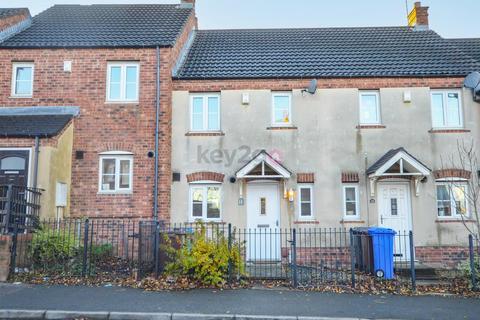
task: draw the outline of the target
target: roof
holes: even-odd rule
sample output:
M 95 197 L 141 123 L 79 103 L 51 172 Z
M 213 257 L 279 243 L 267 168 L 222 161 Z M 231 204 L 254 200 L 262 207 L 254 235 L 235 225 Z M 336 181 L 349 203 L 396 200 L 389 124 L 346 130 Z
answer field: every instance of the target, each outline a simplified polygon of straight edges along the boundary
M 189 52 L 174 78 L 181 79 L 275 78 L 350 77 L 445 76 L 464 76 L 472 71 L 480 69 L 480 63 L 465 54 L 433 31 L 415 31 L 408 27 L 371 27 L 363 28 L 278 29 L 224 30 L 199 30 Z
M 172 46 L 181 32 L 193 9 L 175 5 L 154 4 L 140 5 L 56 5 L 35 16 L 30 27 L 1 43 L 0 47 L 44 48 L 51 47 L 140 47 Z
M 480 38 L 458 38 L 456 39 L 447 39 L 447 40 L 458 48 L 464 53 L 477 60 L 478 61 L 480 61 Z
M 0 116 L 0 137 L 51 137 L 56 135 L 69 123 L 73 116 L 65 114 L 63 115 L 16 115 Z
M 2 19 L 19 14 L 26 12 L 28 12 L 28 8 L 0 8 L 0 19 Z
M 400 152 L 403 152 L 409 156 L 414 160 L 417 162 L 426 169 L 430 171 L 432 170 L 428 168 L 428 167 L 407 151 L 402 147 L 398 147 L 400 148 L 392 149 L 390 150 L 386 153 L 367 169 L 367 174 L 369 175 L 376 172 L 376 171 L 388 162 L 393 158 Z

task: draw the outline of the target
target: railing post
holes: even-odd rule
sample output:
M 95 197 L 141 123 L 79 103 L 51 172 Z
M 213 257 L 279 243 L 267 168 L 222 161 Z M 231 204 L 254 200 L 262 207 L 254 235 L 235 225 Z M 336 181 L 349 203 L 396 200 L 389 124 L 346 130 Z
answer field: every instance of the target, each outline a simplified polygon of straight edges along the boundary
M 297 247 L 296 238 L 296 230 L 294 227 L 292 230 L 292 238 L 291 242 L 292 250 L 292 269 L 293 285 L 296 289 L 298 287 L 298 283 L 297 264 L 297 258 L 296 245 Z
M 84 223 L 84 235 L 83 252 L 83 256 L 82 273 L 82 277 L 85 277 L 86 275 L 87 267 L 88 251 L 88 247 L 89 239 L 88 241 L 89 233 L 89 219 L 87 218 Z
M 16 264 L 17 249 L 18 233 L 18 222 L 16 217 L 14 220 L 14 226 L 12 240 L 11 254 L 10 269 L 10 274 L 11 276 L 15 274 Z
M 471 278 L 472 288 L 473 290 L 477 290 L 476 272 L 475 263 L 475 252 L 473 235 L 471 234 L 469 234 L 469 254 L 470 262 Z
M 229 255 L 228 262 L 228 283 L 230 283 L 231 282 L 233 269 L 231 256 L 232 254 L 232 226 L 230 222 L 228 225 L 228 251 Z
M 12 185 L 8 185 L 7 190 L 5 207 L 4 208 L 5 213 L 4 217 L 3 226 L 3 233 L 8 235 L 9 231 L 10 221 L 11 211 L 11 207 L 12 197 L 13 187 Z
M 414 245 L 413 232 L 411 231 L 409 231 L 409 237 L 410 257 L 410 265 L 411 277 L 412 287 L 412 291 L 416 291 L 416 276 L 415 263 L 414 258 L 415 260 L 415 254 L 414 249 L 415 251 Z
M 155 271 L 155 277 L 158 278 L 159 274 L 159 242 L 160 224 L 158 220 L 156 221 L 155 222 L 155 233 L 154 238 L 155 244 L 154 242 L 154 247 Z
M 350 249 L 351 269 L 351 284 L 352 288 L 355 288 L 355 256 L 354 239 L 354 235 L 353 230 L 351 227 L 349 231 L 350 235 Z

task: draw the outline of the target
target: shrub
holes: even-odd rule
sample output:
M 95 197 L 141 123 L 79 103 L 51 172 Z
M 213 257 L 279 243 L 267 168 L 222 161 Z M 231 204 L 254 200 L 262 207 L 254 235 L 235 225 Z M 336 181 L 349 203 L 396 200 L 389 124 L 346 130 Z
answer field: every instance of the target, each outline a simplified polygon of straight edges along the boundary
M 181 275 L 189 277 L 203 285 L 214 286 L 220 286 L 226 283 L 229 271 L 229 262 L 231 263 L 232 273 L 243 273 L 243 265 L 238 244 L 232 243 L 232 250 L 228 249 L 228 240 L 222 232 L 216 232 L 213 237 L 208 237 L 206 233 L 206 229 L 202 224 L 199 229 L 195 231 L 191 238 L 184 242 L 179 250 L 172 249 L 172 247 L 166 249 L 172 262 L 168 263 L 165 270 L 167 274 Z M 167 246 L 170 240 L 166 240 Z

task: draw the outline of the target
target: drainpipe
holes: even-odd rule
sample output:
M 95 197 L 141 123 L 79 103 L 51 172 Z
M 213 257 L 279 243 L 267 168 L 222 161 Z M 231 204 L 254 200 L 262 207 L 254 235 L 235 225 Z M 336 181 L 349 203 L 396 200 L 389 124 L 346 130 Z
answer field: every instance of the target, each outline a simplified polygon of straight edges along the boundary
M 36 136 L 35 139 L 35 144 L 34 151 L 35 155 L 34 166 L 33 185 L 33 188 L 37 188 L 38 174 L 39 153 L 39 140 L 40 140 L 38 136 Z
M 154 201 L 153 216 L 155 221 L 159 220 L 158 219 L 158 179 L 159 171 L 158 173 L 159 158 L 158 154 L 159 148 L 159 127 L 160 105 L 160 50 L 158 46 L 156 48 L 156 104 L 155 127 L 155 146 L 154 155 L 155 159 L 154 164 L 155 162 L 154 175 Z
M 367 226 L 370 226 L 370 193 L 369 188 L 370 182 L 369 184 L 369 179 L 367 171 L 368 167 L 368 155 L 366 152 L 364 155 L 364 159 L 365 177 L 365 185 L 366 197 L 367 221 Z

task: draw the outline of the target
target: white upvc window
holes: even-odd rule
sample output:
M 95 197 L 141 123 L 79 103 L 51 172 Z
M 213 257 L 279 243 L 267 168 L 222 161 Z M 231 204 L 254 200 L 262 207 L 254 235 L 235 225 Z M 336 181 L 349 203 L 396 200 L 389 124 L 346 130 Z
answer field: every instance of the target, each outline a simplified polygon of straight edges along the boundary
M 466 183 L 456 182 L 436 182 L 437 206 L 437 214 L 439 218 L 461 218 L 462 216 L 467 217 L 469 216 L 468 204 L 467 197 L 468 187 Z
M 138 102 L 139 98 L 139 62 L 109 62 L 107 69 L 107 102 Z
M 220 95 L 216 94 L 204 94 L 200 95 L 195 95 L 191 96 L 190 119 L 190 129 L 192 132 L 215 131 L 220 131 Z
M 381 124 L 381 117 L 379 91 L 360 91 L 359 96 L 359 106 L 360 104 L 359 112 L 360 118 L 359 120 L 361 125 L 376 125 Z
M 431 92 L 431 101 L 432 123 L 432 128 L 463 128 L 462 102 L 461 99 L 461 91 L 457 90 L 435 90 Z
M 132 191 L 133 169 L 133 155 L 126 152 L 107 152 L 100 155 L 99 172 L 99 193 L 128 193 Z
M 298 204 L 299 208 L 298 213 L 299 211 L 299 219 L 312 219 L 313 217 L 313 185 L 309 184 L 303 184 L 298 186 L 298 199 L 299 203 Z
M 272 126 L 291 126 L 292 124 L 291 106 L 292 102 L 292 94 L 289 92 L 280 93 L 282 92 L 272 93 Z
M 344 219 L 359 219 L 359 196 L 358 185 L 343 185 L 343 201 Z
M 189 207 L 191 221 L 199 220 L 212 221 L 217 221 L 221 219 L 221 184 L 205 183 L 192 183 L 190 186 L 190 203 Z
M 12 70 L 12 86 L 11 95 L 14 97 L 31 97 L 33 94 L 34 65 L 33 63 L 32 63 L 13 63 Z

